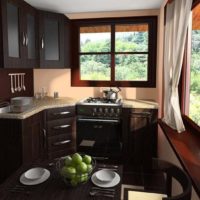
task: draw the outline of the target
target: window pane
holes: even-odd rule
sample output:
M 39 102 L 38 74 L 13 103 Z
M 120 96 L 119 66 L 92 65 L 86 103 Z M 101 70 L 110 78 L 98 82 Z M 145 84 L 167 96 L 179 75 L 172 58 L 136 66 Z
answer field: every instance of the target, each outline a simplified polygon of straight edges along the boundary
M 141 55 L 119 54 L 121 55 L 115 55 L 115 64 L 116 68 L 115 69 L 115 80 L 118 81 L 147 81 L 147 67 L 148 55 L 145 54 Z
M 110 59 L 111 61 L 110 55 L 105 55 L 107 54 L 102 55 L 102 54 L 100 55 L 81 55 L 80 58 L 80 79 L 83 80 L 111 80 L 111 76 Z
M 147 52 L 148 50 L 148 24 L 141 24 L 139 25 L 118 25 L 116 26 L 115 41 L 115 51 L 118 52 Z
M 200 4 L 193 9 L 192 18 L 192 29 L 191 56 L 190 78 L 190 96 L 189 113 L 189 117 L 199 125 L 200 125 L 200 79 L 200 19 L 200 11 L 199 13 L 200 8 Z
M 80 51 L 83 52 L 110 52 L 111 50 L 111 27 L 109 26 L 93 26 L 91 27 L 81 27 L 80 30 Z

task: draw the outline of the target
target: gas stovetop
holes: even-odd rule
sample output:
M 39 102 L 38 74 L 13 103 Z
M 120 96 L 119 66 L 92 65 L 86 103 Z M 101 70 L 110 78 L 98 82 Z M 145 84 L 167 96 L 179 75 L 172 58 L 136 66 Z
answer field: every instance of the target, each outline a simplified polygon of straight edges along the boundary
M 121 99 L 110 99 L 98 97 L 89 97 L 89 98 L 82 100 L 79 102 L 77 103 L 80 105 L 101 105 L 116 106 L 120 106 L 122 104 Z

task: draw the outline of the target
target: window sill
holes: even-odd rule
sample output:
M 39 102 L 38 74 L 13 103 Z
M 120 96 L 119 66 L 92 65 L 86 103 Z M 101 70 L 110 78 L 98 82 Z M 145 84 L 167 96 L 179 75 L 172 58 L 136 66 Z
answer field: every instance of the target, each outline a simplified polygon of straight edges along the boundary
M 160 119 L 159 118 L 158 122 L 170 144 L 181 164 L 184 169 L 189 175 L 192 181 L 193 186 L 196 192 L 199 196 L 200 198 L 200 175 L 199 171 L 200 167 L 200 135 L 196 134 L 189 129 L 182 133 L 178 133 L 167 125 Z

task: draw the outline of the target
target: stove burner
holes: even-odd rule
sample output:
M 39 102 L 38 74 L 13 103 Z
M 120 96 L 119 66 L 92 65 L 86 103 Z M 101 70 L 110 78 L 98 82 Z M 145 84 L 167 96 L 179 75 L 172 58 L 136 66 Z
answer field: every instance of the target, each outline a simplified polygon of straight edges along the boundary
M 119 99 L 110 99 L 98 97 L 92 98 L 94 97 L 91 97 L 87 98 L 85 101 L 84 99 L 84 103 L 98 103 L 96 104 L 100 103 L 99 104 L 103 103 L 108 104 L 117 104 L 121 102 L 121 100 Z

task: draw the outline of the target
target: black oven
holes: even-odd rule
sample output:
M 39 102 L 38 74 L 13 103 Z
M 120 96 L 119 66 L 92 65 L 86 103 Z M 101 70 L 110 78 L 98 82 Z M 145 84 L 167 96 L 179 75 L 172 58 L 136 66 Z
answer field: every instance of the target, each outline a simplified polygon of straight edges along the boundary
M 121 111 L 121 105 L 116 106 L 110 105 L 84 105 L 80 104 L 82 105 L 77 105 L 77 140 L 76 138 L 77 144 L 77 149 L 79 152 L 83 152 L 102 159 L 111 158 L 118 158 L 121 156 L 122 148 L 122 134 Z

